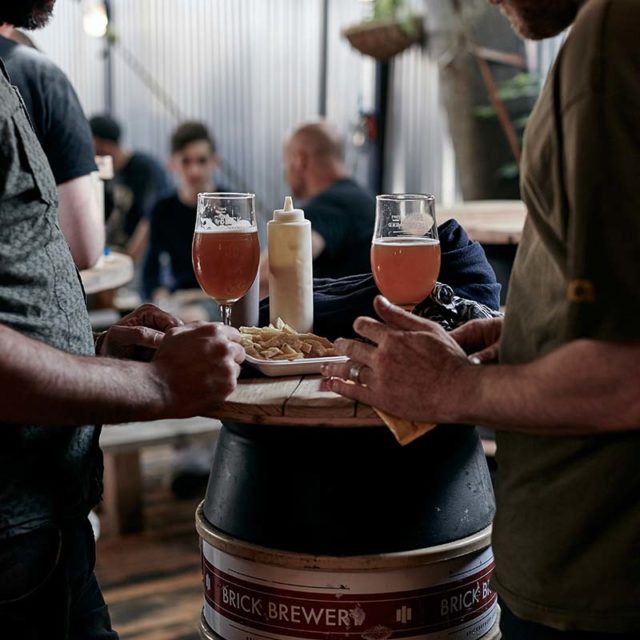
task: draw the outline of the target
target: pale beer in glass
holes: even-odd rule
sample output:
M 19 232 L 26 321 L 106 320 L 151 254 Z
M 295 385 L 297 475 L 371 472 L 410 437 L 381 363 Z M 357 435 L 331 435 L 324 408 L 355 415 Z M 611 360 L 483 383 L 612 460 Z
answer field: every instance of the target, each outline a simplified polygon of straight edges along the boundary
M 375 230 L 371 250 L 371 266 L 375 281 L 380 291 L 390 302 L 408 309 L 412 309 L 432 293 L 440 268 L 441 253 L 435 218 L 435 201 L 433 196 L 420 194 L 398 194 L 377 196 Z

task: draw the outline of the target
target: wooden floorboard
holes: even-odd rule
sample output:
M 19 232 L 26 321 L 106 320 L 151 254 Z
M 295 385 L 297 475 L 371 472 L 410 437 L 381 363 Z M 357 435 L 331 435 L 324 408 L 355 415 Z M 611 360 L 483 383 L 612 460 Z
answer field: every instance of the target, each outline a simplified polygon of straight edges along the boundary
M 102 540 L 98 541 L 96 573 L 111 612 L 113 626 L 123 640 L 200 640 L 197 629 L 202 605 L 202 593 L 198 539 L 194 524 L 195 509 L 201 498 L 177 502 L 167 486 L 166 474 L 171 454 L 171 448 L 159 448 L 143 453 L 143 471 L 145 487 L 144 502 L 145 533 Z

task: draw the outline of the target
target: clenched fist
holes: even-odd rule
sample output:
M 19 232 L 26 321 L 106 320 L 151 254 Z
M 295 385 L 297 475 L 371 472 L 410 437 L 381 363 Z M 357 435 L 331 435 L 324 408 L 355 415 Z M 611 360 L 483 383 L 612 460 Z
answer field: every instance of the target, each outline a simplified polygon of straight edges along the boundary
M 240 343 L 240 334 L 236 329 L 216 323 L 199 322 L 171 329 L 167 331 L 150 365 L 155 383 L 159 386 L 160 394 L 163 404 L 160 413 L 166 416 L 177 417 L 188 417 L 196 415 L 212 415 L 217 407 L 235 390 L 240 369 L 240 364 L 244 361 L 245 353 Z

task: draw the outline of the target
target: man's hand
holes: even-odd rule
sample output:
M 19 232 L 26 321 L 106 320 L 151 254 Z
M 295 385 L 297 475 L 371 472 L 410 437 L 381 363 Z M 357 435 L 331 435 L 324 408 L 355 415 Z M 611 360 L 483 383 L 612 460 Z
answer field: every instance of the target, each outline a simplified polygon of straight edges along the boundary
M 474 363 L 479 364 L 498 362 L 499 343 L 503 326 L 503 318 L 491 318 L 471 321 L 452 331 L 449 335 L 454 338 L 469 356 Z
M 354 361 L 363 365 L 360 374 L 359 384 L 348 381 L 349 372 L 353 363 L 327 365 L 323 369 L 323 374 L 331 377 L 330 386 L 333 391 L 383 410 L 393 415 L 410 420 L 438 423 L 448 421 L 449 407 L 456 400 L 450 396 L 451 381 L 465 369 L 473 367 L 462 347 L 436 323 L 416 317 L 391 304 L 379 295 L 374 304 L 377 313 L 385 324 L 371 318 L 360 317 L 355 321 L 354 328 L 358 334 L 371 341 L 373 345 L 350 340 L 338 340 L 335 345 L 338 352 L 348 356 Z
M 122 359 L 129 359 L 147 362 L 151 360 L 164 337 L 166 332 L 171 329 L 183 325 L 182 321 L 150 304 L 144 304 L 111 327 L 106 333 L 103 340 L 98 344 L 97 355 L 106 356 Z
M 90 424 L 115 424 L 126 422 L 215 415 L 215 408 L 234 390 L 244 351 L 239 343 L 240 335 L 235 329 L 216 324 L 206 323 L 170 328 L 162 339 L 156 355 L 150 363 L 119 359 L 72 355 L 26 337 L 0 323 L 0 386 L 4 393 L 0 409 L 0 420 L 6 423 L 63 426 L 76 426 Z
M 179 417 L 188 417 L 196 415 L 208 415 L 235 390 L 240 369 L 240 364 L 244 361 L 245 351 L 239 343 L 241 336 L 236 329 L 215 323 L 198 322 L 180 327 L 170 329 L 162 341 L 151 364 L 155 382 L 159 385 L 164 404 L 159 413 Z

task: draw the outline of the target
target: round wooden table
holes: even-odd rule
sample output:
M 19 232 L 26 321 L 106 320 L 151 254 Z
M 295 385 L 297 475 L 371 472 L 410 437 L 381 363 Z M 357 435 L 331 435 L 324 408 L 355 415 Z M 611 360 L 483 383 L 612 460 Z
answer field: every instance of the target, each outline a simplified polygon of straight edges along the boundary
M 215 417 L 220 419 L 243 423 L 285 426 L 362 427 L 383 426 L 383 422 L 371 407 L 356 402 L 325 389 L 325 382 L 320 375 L 270 378 L 240 379 L 236 390 L 218 410 Z
M 309 427 L 360 427 L 385 426 L 383 422 L 373 408 L 344 397 L 326 389 L 326 384 L 323 378 L 319 375 L 273 378 L 248 378 L 240 379 L 236 390 L 217 411 L 215 418 L 248 424 Z M 486 456 L 494 457 L 496 449 L 495 441 L 482 438 L 482 445 Z
M 111 252 L 109 255 L 101 257 L 99 261 L 93 268 L 81 271 L 80 274 L 86 294 L 88 295 L 116 289 L 125 285 L 133 279 L 134 273 L 133 260 L 127 255 L 117 252 Z
M 526 207 L 522 201 L 516 200 L 502 200 L 488 201 L 472 201 L 460 203 L 448 208 L 438 210 L 438 217 L 442 222 L 454 218 L 465 230 L 471 239 L 484 244 L 501 245 L 515 245 L 519 243 L 527 213 Z

